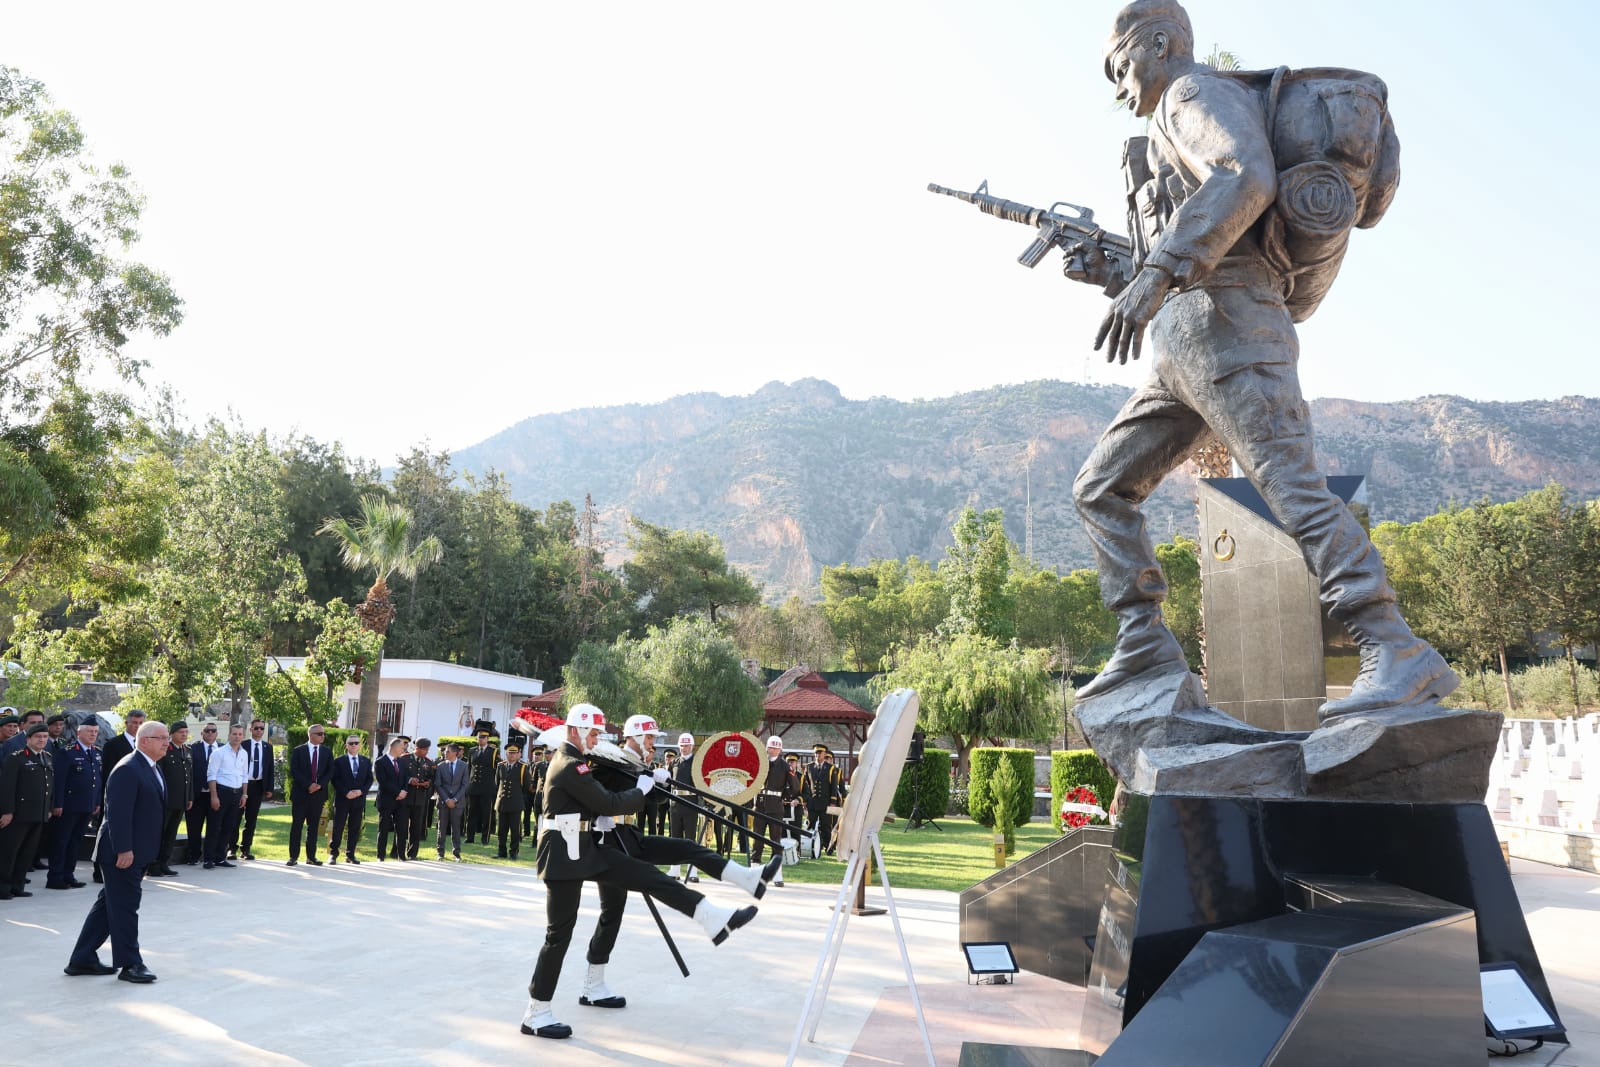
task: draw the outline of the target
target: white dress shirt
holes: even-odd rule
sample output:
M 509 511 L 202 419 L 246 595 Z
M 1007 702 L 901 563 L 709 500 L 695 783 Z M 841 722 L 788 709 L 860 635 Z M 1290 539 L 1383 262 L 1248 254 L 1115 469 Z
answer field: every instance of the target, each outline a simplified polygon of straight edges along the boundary
M 249 757 L 247 767 L 254 771 L 257 763 L 257 755 L 259 751 L 259 759 L 262 764 L 266 762 L 265 742 L 252 739 L 244 742 L 243 747 Z M 261 780 L 264 775 L 264 766 L 262 772 L 249 775 L 250 780 Z
M 210 756 L 207 769 L 207 782 L 216 782 L 218 786 L 238 789 L 243 788 L 249 774 L 249 753 L 242 744 L 236 752 L 228 746 L 223 746 Z

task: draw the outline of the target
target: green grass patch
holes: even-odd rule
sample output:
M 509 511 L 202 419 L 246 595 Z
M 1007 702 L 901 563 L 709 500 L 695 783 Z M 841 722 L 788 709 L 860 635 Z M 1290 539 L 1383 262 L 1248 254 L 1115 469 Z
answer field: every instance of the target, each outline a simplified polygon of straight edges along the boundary
M 994 872 L 992 831 L 963 816 L 938 819 L 939 830 L 926 826 L 906 832 L 904 820 L 885 824 L 879 834 L 893 887 L 961 891 Z M 288 805 L 261 808 L 252 850 L 259 860 L 286 861 L 290 815 Z M 845 870 L 839 860 L 826 857 L 785 867 L 787 882 L 837 885 Z M 1016 828 L 1017 847 L 1009 860 L 1018 860 L 1056 839 L 1058 833 L 1045 822 Z M 357 857 L 364 862 L 376 861 L 377 812 L 369 802 Z M 512 860 L 496 858 L 497 845 L 463 844 L 462 862 L 511 866 Z M 434 860 L 435 828 L 430 827 L 418 856 L 422 859 Z M 524 840 L 516 866 L 532 867 L 534 859 L 533 841 Z M 317 856 L 326 861 L 330 820 L 323 818 Z M 879 875 L 874 871 L 873 884 L 879 885 Z

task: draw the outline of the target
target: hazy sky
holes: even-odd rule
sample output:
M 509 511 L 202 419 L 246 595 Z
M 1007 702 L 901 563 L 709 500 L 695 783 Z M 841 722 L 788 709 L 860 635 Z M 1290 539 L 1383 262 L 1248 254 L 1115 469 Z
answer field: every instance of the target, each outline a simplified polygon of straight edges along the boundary
M 1089 349 L 1105 298 L 1060 278 L 1058 256 L 1029 273 L 1015 262 L 1031 234 L 923 189 L 931 181 L 1046 206 L 1058 198 L 1088 205 L 1121 232 L 1119 144 L 1143 125 L 1113 108 L 1099 50 L 1116 3 L 1105 0 L 824 0 L 796 6 L 745 2 L 200 4 L 56 2 L 7 6 L 3 61 L 41 80 L 83 124 L 97 158 L 127 162 L 149 199 L 137 256 L 171 274 L 188 307 L 186 323 L 169 338 L 137 345 L 154 381 L 174 384 L 192 417 L 235 410 L 248 425 L 333 439 L 385 464 L 418 441 L 461 448 L 531 414 L 708 391 L 748 393 L 771 379 L 829 378 L 848 396 L 928 397 L 1043 377 L 1137 384 L 1145 368 L 1108 368 Z M 1579 317 L 1594 300 L 1591 184 L 1599 168 L 1590 76 L 1600 20 L 1592 3 L 1197 0 L 1189 4 L 1202 52 L 1219 43 L 1253 67 L 1342 65 L 1384 76 L 1401 139 L 1404 182 L 1381 226 L 1357 235 L 1334 293 L 1302 331 L 1302 376 L 1308 395 L 1390 400 L 1446 391 L 1486 400 L 1600 393 L 1593 327 Z

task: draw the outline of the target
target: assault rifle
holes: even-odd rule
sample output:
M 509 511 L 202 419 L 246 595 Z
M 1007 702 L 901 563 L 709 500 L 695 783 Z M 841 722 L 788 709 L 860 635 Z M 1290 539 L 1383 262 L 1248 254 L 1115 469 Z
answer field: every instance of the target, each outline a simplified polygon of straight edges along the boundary
M 979 207 L 986 214 L 1039 229 L 1035 239 L 1017 260 L 1030 269 L 1036 266 L 1051 249 L 1060 248 L 1067 257 L 1064 273 L 1069 278 L 1103 286 L 1109 294 L 1119 291 L 1133 275 L 1133 250 L 1128 238 L 1107 232 L 1095 222 L 1093 210 L 1065 202 L 1057 202 L 1046 210 L 988 195 L 986 179 L 974 193 L 956 190 L 929 183 L 927 191 L 953 197 Z

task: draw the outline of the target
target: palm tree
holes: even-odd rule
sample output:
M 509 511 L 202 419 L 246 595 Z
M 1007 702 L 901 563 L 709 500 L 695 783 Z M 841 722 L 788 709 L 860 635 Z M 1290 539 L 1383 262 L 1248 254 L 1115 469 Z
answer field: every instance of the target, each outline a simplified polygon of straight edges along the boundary
M 395 573 L 412 580 L 421 570 L 443 557 L 443 545 L 433 535 L 413 545 L 412 514 L 403 506 L 372 494 L 360 498 L 361 514 L 353 523 L 343 517 L 327 518 L 316 533 L 332 535 L 338 540 L 342 562 L 352 571 L 369 571 L 376 577 L 363 602 L 355 610 L 364 628 L 376 634 L 386 634 L 396 612 L 386 581 Z M 381 648 L 376 661 L 361 673 L 359 706 L 354 726 L 375 737 L 382 655 Z

